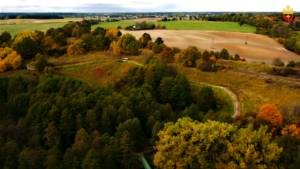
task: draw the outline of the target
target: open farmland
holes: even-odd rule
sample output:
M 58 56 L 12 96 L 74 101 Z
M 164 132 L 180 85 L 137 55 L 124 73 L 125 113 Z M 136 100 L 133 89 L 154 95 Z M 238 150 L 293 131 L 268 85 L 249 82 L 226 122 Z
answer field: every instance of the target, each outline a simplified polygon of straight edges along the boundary
M 184 30 L 145 30 L 141 31 L 122 31 L 123 34 L 129 33 L 134 35 L 136 38 L 140 38 L 142 34 L 146 32 L 150 34 L 154 41 L 157 37 L 162 37 L 166 45 L 172 47 L 178 47 L 182 49 L 186 48 L 190 46 L 195 46 L 202 50 L 209 50 L 220 51 L 224 48 L 228 49 L 229 53 L 232 55 L 238 54 L 249 62 L 258 62 L 256 63 L 264 62 L 268 64 L 271 64 L 274 58 L 280 58 L 286 63 L 291 60 L 300 61 L 300 55 L 294 53 L 287 50 L 273 39 L 266 36 L 252 33 L 225 32 L 223 31 L 206 31 Z M 211 49 L 212 39 L 214 39 L 213 49 Z M 248 38 L 246 46 L 245 43 L 246 35 Z
M 255 27 L 250 26 L 246 25 L 241 26 L 240 27 L 238 23 L 230 22 L 222 22 L 202 21 L 170 21 L 166 22 L 146 21 L 151 23 L 165 25 L 167 29 L 190 30 L 211 30 L 222 31 L 243 32 L 253 32 L 255 31 Z M 97 27 L 115 27 L 120 26 L 123 28 L 129 25 L 133 25 L 137 22 L 140 22 L 144 19 L 140 19 L 138 20 L 134 20 L 115 22 L 102 22 L 98 24 L 92 26 L 92 29 L 95 29 Z
M 51 27 L 56 28 L 61 27 L 68 23 L 70 21 L 80 21 L 83 19 L 81 18 L 67 18 L 63 19 L 16 19 L 0 20 L 0 33 L 6 31 L 7 31 L 13 36 L 23 31 L 32 31 L 36 30 L 45 31 L 51 28 Z

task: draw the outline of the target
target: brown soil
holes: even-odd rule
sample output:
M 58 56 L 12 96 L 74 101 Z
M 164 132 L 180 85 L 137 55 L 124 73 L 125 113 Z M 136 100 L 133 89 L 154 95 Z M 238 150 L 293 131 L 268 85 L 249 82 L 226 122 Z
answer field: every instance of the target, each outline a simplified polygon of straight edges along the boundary
M 267 64 L 271 64 L 274 58 L 280 58 L 286 63 L 291 60 L 300 61 L 300 55 L 294 53 L 287 50 L 273 39 L 266 36 L 252 33 L 227 32 L 219 31 L 211 31 L 189 30 L 153 30 L 131 31 L 127 31 L 123 30 L 122 33 L 124 34 L 128 33 L 133 34 L 136 38 L 140 38 L 142 34 L 146 32 L 150 34 L 154 41 L 157 37 L 162 37 L 166 45 L 172 47 L 178 47 L 182 49 L 186 48 L 190 46 L 195 46 L 202 50 L 209 50 L 220 51 L 224 48 L 228 49 L 229 53 L 232 55 L 239 54 L 241 58 L 246 58 L 246 62 L 258 62 L 256 63 L 264 62 Z M 211 49 L 212 39 L 214 39 L 213 49 Z M 247 46 L 245 43 L 246 35 L 248 37 Z

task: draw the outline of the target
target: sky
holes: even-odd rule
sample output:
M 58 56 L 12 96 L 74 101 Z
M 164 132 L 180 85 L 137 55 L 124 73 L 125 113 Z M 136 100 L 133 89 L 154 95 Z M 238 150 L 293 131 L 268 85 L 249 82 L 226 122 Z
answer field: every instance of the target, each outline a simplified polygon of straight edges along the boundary
M 3 12 L 58 12 L 93 13 L 106 13 L 129 12 L 201 12 L 210 11 L 221 12 L 225 11 L 248 12 L 261 12 L 266 11 L 281 12 L 288 5 L 296 11 L 300 11 L 300 0 L 230 0 L 162 0 L 1 0 L 0 5 L 0 13 Z

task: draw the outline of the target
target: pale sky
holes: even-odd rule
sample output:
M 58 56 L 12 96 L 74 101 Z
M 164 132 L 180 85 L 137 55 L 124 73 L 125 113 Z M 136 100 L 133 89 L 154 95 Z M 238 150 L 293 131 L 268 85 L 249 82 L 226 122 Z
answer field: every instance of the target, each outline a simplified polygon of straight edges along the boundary
M 72 12 L 95 13 L 124 12 L 193 12 L 216 11 L 229 11 L 246 12 L 250 11 L 254 12 L 263 11 L 267 12 L 272 11 L 282 12 L 283 9 L 288 5 L 296 11 L 300 11 L 300 0 L 179 0 L 110 0 L 1 0 L 0 5 L 0 13 L 3 12 Z

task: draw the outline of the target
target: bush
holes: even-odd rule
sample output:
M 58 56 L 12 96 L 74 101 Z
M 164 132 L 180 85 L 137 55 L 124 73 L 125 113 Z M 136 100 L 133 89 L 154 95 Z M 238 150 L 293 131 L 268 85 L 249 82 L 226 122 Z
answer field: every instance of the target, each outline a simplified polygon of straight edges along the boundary
M 295 67 L 296 63 L 292 60 L 291 62 L 290 60 L 286 66 L 287 67 Z
M 234 59 L 235 60 L 237 61 L 240 60 L 240 56 L 237 54 L 235 54 Z
M 279 58 L 275 58 L 272 63 L 272 65 L 280 67 L 284 67 L 284 62 Z
M 124 29 L 127 30 L 132 30 L 133 28 L 133 26 L 131 25 L 127 26 L 125 26 Z
M 207 60 L 205 61 L 198 66 L 197 65 L 198 69 L 200 69 L 202 71 L 212 72 L 217 71 L 217 68 L 215 62 L 212 60 Z
M 181 52 L 181 49 L 176 47 L 172 47 L 172 49 L 175 54 Z
M 222 49 L 221 54 L 220 52 L 220 57 L 221 59 L 225 59 L 228 60 L 229 58 L 229 53 L 227 49 Z

